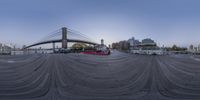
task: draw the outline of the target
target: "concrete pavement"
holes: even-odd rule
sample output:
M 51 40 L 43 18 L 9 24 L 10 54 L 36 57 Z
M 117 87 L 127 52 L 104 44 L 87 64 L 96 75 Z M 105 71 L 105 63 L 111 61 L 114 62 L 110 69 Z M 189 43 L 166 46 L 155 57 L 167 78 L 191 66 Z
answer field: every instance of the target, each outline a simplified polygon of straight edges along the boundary
M 102 56 L 79 54 L 56 54 L 32 55 L 10 56 L 0 56 L 0 100 L 183 100 L 200 100 L 200 61 L 194 59 L 187 55 L 179 55 L 173 56 L 169 55 L 163 56 L 136 55 L 132 55 L 115 51 L 110 56 Z

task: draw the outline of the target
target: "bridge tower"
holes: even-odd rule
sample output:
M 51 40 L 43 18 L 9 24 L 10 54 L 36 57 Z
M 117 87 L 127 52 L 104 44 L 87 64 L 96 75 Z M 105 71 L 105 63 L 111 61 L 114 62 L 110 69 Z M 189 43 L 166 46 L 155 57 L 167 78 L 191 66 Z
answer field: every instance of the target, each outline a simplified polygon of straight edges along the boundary
M 52 45 L 53 49 L 53 53 L 55 53 L 55 42 L 53 42 Z
M 64 27 L 62 29 L 62 48 L 67 49 L 68 45 L 67 44 L 67 29 L 68 28 Z

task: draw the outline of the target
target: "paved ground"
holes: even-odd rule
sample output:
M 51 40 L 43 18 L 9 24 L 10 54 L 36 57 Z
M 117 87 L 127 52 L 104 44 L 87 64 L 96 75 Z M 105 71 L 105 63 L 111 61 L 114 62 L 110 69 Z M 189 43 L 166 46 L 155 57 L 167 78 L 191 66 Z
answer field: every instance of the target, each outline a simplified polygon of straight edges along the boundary
M 101 56 L 78 54 L 69 54 L 65 55 L 61 54 L 35 55 L 11 56 L 0 56 L 0 100 L 183 100 L 200 100 L 200 57 L 196 56 L 180 55 L 156 56 L 134 55 L 130 55 L 115 51 L 109 56 Z

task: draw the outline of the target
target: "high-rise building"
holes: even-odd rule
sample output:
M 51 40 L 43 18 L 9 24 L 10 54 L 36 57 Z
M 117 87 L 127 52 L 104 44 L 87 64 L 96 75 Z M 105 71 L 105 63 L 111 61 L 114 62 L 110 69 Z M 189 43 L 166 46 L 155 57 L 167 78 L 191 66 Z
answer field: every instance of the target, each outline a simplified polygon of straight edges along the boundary
M 127 41 L 129 42 L 130 46 L 134 46 L 134 44 L 135 38 L 133 36 L 132 38 Z
M 138 45 L 140 45 L 142 43 L 138 41 L 140 40 L 136 40 L 133 36 L 132 38 L 128 40 L 128 42 L 130 45 L 130 49 L 136 49 Z

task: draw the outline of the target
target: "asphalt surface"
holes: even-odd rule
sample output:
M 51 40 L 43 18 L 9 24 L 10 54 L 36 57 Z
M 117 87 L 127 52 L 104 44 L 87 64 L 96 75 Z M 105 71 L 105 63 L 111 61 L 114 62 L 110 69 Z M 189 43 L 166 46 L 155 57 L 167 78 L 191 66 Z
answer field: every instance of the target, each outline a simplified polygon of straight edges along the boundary
M 0 100 L 184 100 L 200 100 L 200 56 L 182 55 L 151 56 L 145 55 L 132 55 L 115 51 L 110 56 L 100 56 L 80 54 L 49 54 L 37 55 L 5 56 L 0 56 Z

